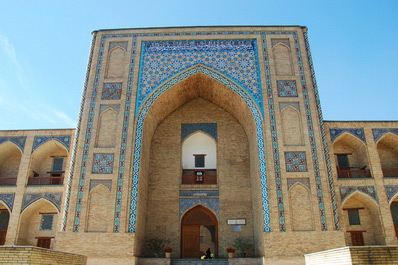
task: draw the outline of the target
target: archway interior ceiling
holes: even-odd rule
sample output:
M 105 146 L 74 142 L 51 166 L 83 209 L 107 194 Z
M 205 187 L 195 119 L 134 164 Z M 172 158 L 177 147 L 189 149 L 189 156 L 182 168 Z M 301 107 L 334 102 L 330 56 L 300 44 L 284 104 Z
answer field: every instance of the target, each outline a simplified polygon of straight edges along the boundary
M 142 43 L 140 69 L 137 92 L 136 115 L 146 98 L 161 84 L 178 73 L 196 65 L 200 64 L 217 71 L 235 82 L 247 91 L 250 96 L 254 99 L 262 114 L 264 113 L 260 75 L 260 70 L 258 66 L 258 56 L 256 40 L 191 40 L 169 41 L 150 41 Z

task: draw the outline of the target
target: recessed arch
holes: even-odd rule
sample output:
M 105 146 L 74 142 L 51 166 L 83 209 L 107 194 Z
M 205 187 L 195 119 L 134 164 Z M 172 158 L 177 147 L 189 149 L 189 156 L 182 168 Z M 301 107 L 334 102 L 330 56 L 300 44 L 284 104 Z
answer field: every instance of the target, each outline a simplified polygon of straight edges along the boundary
M 22 152 L 19 146 L 12 142 L 8 141 L 0 144 L 0 185 L 16 185 L 17 175 L 18 177 L 19 168 L 22 156 Z
M 252 170 L 254 175 L 259 174 L 258 182 L 262 199 L 261 203 L 263 224 L 263 231 L 270 232 L 269 202 L 268 204 L 268 188 L 266 174 L 263 121 L 260 111 L 255 102 L 245 90 L 238 85 L 221 74 L 213 70 L 201 65 L 197 65 L 178 74 L 161 85 L 151 93 L 136 114 L 136 125 L 133 166 L 132 182 L 130 198 L 130 212 L 128 228 L 128 232 L 136 232 L 136 223 L 138 203 L 139 184 L 141 165 L 141 157 L 147 155 L 142 152 L 144 146 L 150 146 L 150 140 L 159 122 L 176 109 L 194 98 L 201 97 L 221 107 L 225 110 L 233 115 L 242 125 L 249 139 L 249 146 L 252 150 L 256 150 L 257 157 L 253 157 Z M 143 132 L 145 129 L 145 136 Z
M 183 169 L 193 169 L 198 167 L 195 164 L 195 160 L 197 156 L 204 156 L 203 165 L 199 168 L 208 169 L 217 169 L 217 145 L 215 139 L 211 136 L 201 131 L 196 131 L 190 135 L 185 138 L 182 144 L 182 165 Z
M 114 132 L 116 131 L 118 123 L 118 112 L 114 109 L 110 107 L 100 113 L 99 118 L 99 120 L 97 130 L 97 134 L 95 146 L 98 147 L 115 147 L 116 134 Z
M 388 132 L 379 139 L 376 144 L 383 173 L 383 177 L 398 177 L 398 136 L 390 132 Z
M 293 146 L 302 145 L 304 144 L 303 139 L 304 139 L 301 121 L 300 111 L 295 108 L 292 106 L 288 105 L 281 110 L 282 127 L 284 144 L 289 146 Z
M 291 54 L 291 50 L 286 44 L 280 42 L 280 43 L 276 44 L 272 49 L 273 56 L 275 67 L 275 71 L 276 75 L 281 76 L 288 76 L 293 75 L 293 62 Z
M 105 78 L 114 78 L 123 77 L 123 70 L 121 67 L 126 57 L 126 51 L 123 47 L 119 46 L 115 47 L 109 51 L 108 55 Z

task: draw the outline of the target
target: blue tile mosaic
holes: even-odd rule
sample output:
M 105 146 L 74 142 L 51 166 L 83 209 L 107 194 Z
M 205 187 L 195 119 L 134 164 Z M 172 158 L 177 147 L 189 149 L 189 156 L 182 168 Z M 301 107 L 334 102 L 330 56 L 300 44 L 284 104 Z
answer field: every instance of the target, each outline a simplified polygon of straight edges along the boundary
M 113 173 L 114 155 L 113 153 L 94 153 L 92 173 L 95 174 L 111 174 Z
M 286 170 L 288 172 L 306 172 L 307 170 L 307 163 L 306 156 L 305 152 L 285 152 L 285 156 Z
M 217 190 L 181 190 L 180 192 L 180 196 L 182 197 L 186 196 L 195 197 L 210 197 L 219 196 L 219 191 Z
M 278 93 L 279 97 L 298 97 L 296 82 L 295 80 L 279 80 L 277 81 L 277 85 Z
M 246 40 L 189 40 L 167 41 L 146 41 L 142 43 L 139 81 L 138 86 L 136 110 L 136 115 L 142 106 L 148 95 L 164 82 L 178 73 L 198 64 L 205 66 L 222 74 L 236 82 L 248 92 L 254 99 L 263 114 L 263 106 L 261 84 L 259 74 L 257 55 L 257 47 L 256 40 L 244 39 Z
M 122 90 L 122 83 L 104 83 L 102 91 L 101 99 L 104 100 L 118 100 L 121 98 Z
M 183 142 L 186 137 L 197 131 L 202 131 L 208 134 L 214 138 L 217 142 L 217 124 L 215 123 L 198 123 L 194 124 L 181 124 L 181 142 Z
M 373 130 L 372 128 L 373 138 L 374 136 L 374 141 L 376 142 L 382 137 L 386 134 L 388 133 L 392 133 L 393 134 L 398 135 L 398 128 L 374 128 Z
M 217 198 L 180 198 L 180 206 L 179 210 L 180 218 L 187 211 L 195 206 L 200 205 L 204 206 L 213 210 L 216 214 L 217 215 L 219 215 L 219 199 Z
M 15 197 L 15 193 L 2 193 L 4 194 L 0 194 L 0 199 L 9 209 L 11 213 L 13 209 L 13 207 Z
M 34 138 L 34 142 L 33 146 L 32 153 L 39 147 L 43 144 L 52 140 L 54 140 L 60 143 L 67 148 L 68 152 L 70 148 L 71 135 L 65 135 L 63 136 L 35 136 Z
M 337 129 L 331 128 L 330 130 L 330 134 L 331 142 L 333 143 L 337 137 L 346 132 L 358 138 L 365 143 L 366 143 L 366 140 L 363 128 L 345 129 Z
M 337 197 L 334 188 L 334 181 L 332 173 L 330 157 L 329 156 L 328 143 L 325 130 L 319 96 L 313 63 L 308 38 L 308 33 L 305 29 L 304 34 L 305 47 L 309 66 L 311 75 L 311 79 L 315 100 L 318 116 L 318 120 L 322 137 L 322 142 L 328 177 L 330 195 L 332 204 L 333 217 L 335 230 L 340 230 L 341 226 L 340 221 L 337 202 Z M 317 192 L 319 204 L 319 209 L 321 216 L 322 230 L 326 231 L 327 229 L 326 221 L 325 216 L 325 211 L 323 202 L 321 185 L 320 180 L 318 162 L 314 166 L 316 178 Z M 304 74 L 303 63 L 301 60 L 301 54 L 297 48 L 299 48 L 299 44 L 297 34 L 295 34 L 295 42 L 297 57 L 300 58 L 299 63 L 299 69 L 303 87 L 303 89 L 306 89 L 305 75 Z M 316 143 L 313 141 L 313 131 L 309 131 L 312 135 L 310 135 L 312 154 L 313 152 L 313 161 L 317 161 L 317 153 L 314 157 L 314 150 L 316 150 Z M 305 103 L 308 99 L 308 96 L 305 94 Z
M 23 153 L 24 149 L 26 140 L 26 136 L 21 136 L 19 137 L 0 137 L 0 144 L 4 143 L 5 142 L 9 141 L 17 145 Z
M 91 70 L 92 60 L 93 58 L 94 46 L 96 39 L 96 35 L 93 35 L 91 44 L 84 85 L 83 88 L 82 96 L 78 118 L 78 121 L 76 129 L 75 134 L 73 149 L 71 155 L 71 159 L 70 166 L 69 175 L 65 181 L 66 186 L 65 193 L 64 210 L 62 214 L 62 223 L 61 230 L 66 232 L 66 227 L 69 211 L 71 191 L 74 172 L 76 161 L 76 156 L 78 143 L 80 136 L 81 126 L 86 97 L 87 93 L 88 83 Z M 76 226 L 75 225 L 80 222 L 80 215 L 81 197 L 82 193 L 78 192 L 76 207 L 75 211 L 75 223 L 73 231 L 75 231 Z M 86 137 L 85 141 L 89 144 L 84 146 L 84 152 L 88 153 L 88 151 L 90 140 L 88 139 L 86 133 Z M 81 163 L 81 172 L 85 171 L 85 166 L 86 160 L 84 156 Z M 81 174 L 80 177 L 80 183 L 79 190 L 84 184 L 84 172 L 83 174 L 83 179 Z M 87 129 L 91 134 L 91 127 Z
M 389 186 L 385 186 L 386 193 L 389 201 L 391 201 L 398 192 L 398 186 L 391 185 Z
M 371 185 L 372 186 L 340 186 L 340 192 L 341 200 L 341 204 L 343 204 L 345 200 L 346 199 L 352 194 L 357 191 L 358 191 L 367 195 L 374 199 L 377 204 L 378 202 L 378 200 L 375 186 Z
M 25 193 L 23 199 L 22 203 L 21 212 L 22 212 L 29 206 L 40 199 L 45 199 L 52 203 L 60 212 L 62 197 L 62 193 Z

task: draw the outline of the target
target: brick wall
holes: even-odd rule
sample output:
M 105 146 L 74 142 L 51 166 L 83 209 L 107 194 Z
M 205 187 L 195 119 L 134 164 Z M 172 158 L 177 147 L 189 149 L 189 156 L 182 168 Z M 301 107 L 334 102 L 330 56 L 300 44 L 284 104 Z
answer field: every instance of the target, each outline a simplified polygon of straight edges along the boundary
M 34 247 L 2 246 L 4 247 L 0 247 L 0 264 L 12 264 L 16 265 L 21 264 L 52 264 L 75 265 L 83 265 L 87 263 L 87 258 L 86 256 L 56 251 Z

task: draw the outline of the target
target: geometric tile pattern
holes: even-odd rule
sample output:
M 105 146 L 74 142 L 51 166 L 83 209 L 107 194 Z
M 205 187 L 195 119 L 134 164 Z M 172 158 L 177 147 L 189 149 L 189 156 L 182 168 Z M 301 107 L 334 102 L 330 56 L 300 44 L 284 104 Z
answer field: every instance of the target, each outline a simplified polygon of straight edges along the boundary
M 145 99 L 162 83 L 176 74 L 196 65 L 200 64 L 217 71 L 223 74 L 243 87 L 253 98 L 263 114 L 262 92 L 261 89 L 257 59 L 256 40 L 223 40 L 188 40 L 166 41 L 145 41 L 142 45 L 139 82 L 137 95 L 136 114 L 141 107 Z
M 26 193 L 23 198 L 21 212 L 23 212 L 26 207 L 27 207 L 38 200 L 43 198 L 49 201 L 50 202 L 60 211 L 62 198 L 62 193 Z
M 398 192 L 398 186 L 385 186 L 385 188 L 389 202 Z
M 128 227 L 128 232 L 136 232 L 136 218 L 138 195 L 138 185 L 140 173 L 140 158 L 142 142 L 143 128 L 143 124 L 147 113 L 152 105 L 160 95 L 161 95 L 176 84 L 195 74 L 200 73 L 204 74 L 214 79 L 228 87 L 243 99 L 252 113 L 256 127 L 258 153 L 260 169 L 260 183 L 262 195 L 262 199 L 264 227 L 264 232 L 270 232 L 270 214 L 268 196 L 268 187 L 266 175 L 266 169 L 263 130 L 263 123 L 262 116 L 258 109 L 256 102 L 248 94 L 243 88 L 232 82 L 224 76 L 213 70 L 201 65 L 198 65 L 178 74 L 163 84 L 152 93 L 144 103 L 139 112 L 136 118 L 136 129 L 134 147 L 133 169 L 130 200 L 130 217 Z
M 72 184 L 76 162 L 77 144 L 80 138 L 81 126 L 85 104 L 87 93 L 89 77 L 91 72 L 91 67 L 93 56 L 94 50 L 94 46 L 96 39 L 96 35 L 94 35 L 92 39 L 87 67 L 83 89 L 82 97 L 80 106 L 77 125 L 75 135 L 73 149 L 71 155 L 71 160 L 70 164 L 69 175 L 65 181 L 66 185 L 65 193 L 64 210 L 62 214 L 62 225 L 61 230 L 65 232 L 67 222 L 70 204 L 70 198 L 71 194 Z M 76 223 L 79 224 L 80 220 L 81 199 L 82 193 L 82 188 L 84 185 L 85 173 L 87 160 L 87 156 L 90 143 L 91 133 L 92 128 L 88 123 L 86 134 L 85 143 L 83 147 L 83 156 L 82 160 L 80 164 L 81 168 L 81 174 L 79 180 L 79 191 L 77 195 L 77 201 L 75 211 L 75 217 L 73 231 L 78 231 L 78 224 L 76 228 Z M 93 119 L 94 112 L 94 108 L 90 107 L 89 117 L 89 121 Z M 91 104 L 95 106 L 95 98 L 92 98 Z M 100 75 L 96 75 L 96 79 L 97 81 Z
M 180 198 L 180 204 L 179 211 L 180 217 L 189 209 L 197 205 L 202 205 L 211 209 L 218 215 L 219 213 L 219 199 L 217 198 Z
M 278 95 L 281 97 L 298 97 L 298 94 L 295 80 L 278 80 L 277 83 Z
M 340 191 L 341 201 L 342 205 L 344 201 L 348 196 L 357 191 L 361 192 L 369 196 L 373 199 L 374 199 L 377 204 L 378 202 L 378 200 L 376 192 L 376 187 L 372 185 L 370 186 L 340 186 Z
M 92 173 L 97 174 L 111 174 L 113 173 L 114 155 L 113 153 L 94 153 Z
M 307 164 L 305 152 L 285 152 L 285 156 L 286 170 L 288 172 L 306 172 L 307 170 Z
M 377 142 L 381 137 L 387 133 L 391 133 L 397 135 L 398 135 L 398 128 L 375 128 L 373 129 L 372 129 L 374 140 L 374 142 Z
M 112 184 L 112 180 L 102 180 L 92 179 L 94 180 L 90 180 L 90 182 L 89 191 L 90 191 L 96 187 L 96 186 L 101 185 L 105 186 L 111 193 Z
M 21 136 L 19 137 L 0 137 L 0 144 L 1 144 L 8 141 L 12 142 L 18 146 L 21 150 L 23 153 L 26 140 L 26 136 Z
M 181 190 L 180 192 L 180 196 L 186 196 L 197 197 L 195 196 L 204 197 L 210 197 L 219 196 L 219 191 L 217 190 Z
M 15 195 L 15 193 L 3 193 L 5 194 L 0 194 L 0 201 L 1 201 L 9 208 L 10 212 L 12 212 L 13 206 Z
M 294 32 L 293 35 L 294 41 L 294 45 L 293 49 L 296 54 L 298 65 L 298 71 L 300 76 L 302 92 L 303 100 L 305 108 L 304 112 L 307 119 L 307 127 L 309 134 L 309 141 L 311 149 L 312 164 L 314 169 L 315 174 L 316 192 L 318 204 L 321 226 L 321 231 L 327 231 L 327 224 L 326 217 L 324 200 L 322 188 L 321 174 L 319 165 L 317 148 L 315 138 L 314 124 L 312 118 L 310 102 L 312 101 L 309 95 L 304 68 L 304 64 L 303 60 L 297 32 Z M 315 102 L 318 113 L 318 118 L 321 125 L 322 119 L 321 121 L 322 116 L 321 111 L 319 100 L 317 100 L 318 95 L 315 78 L 313 70 L 311 73 L 313 89 L 316 98 Z M 307 41 L 305 47 L 307 52 L 308 60 L 310 67 L 312 63 L 308 44 Z
M 122 88 L 122 83 L 104 83 L 102 91 L 102 95 L 101 98 L 103 100 L 118 100 L 121 98 Z
M 191 134 L 197 131 L 202 131 L 210 135 L 217 141 L 217 124 L 215 123 L 199 123 L 195 124 L 181 124 L 181 141 L 182 143 L 184 139 Z
M 331 142 L 333 143 L 336 138 L 343 133 L 345 133 L 346 132 L 355 136 L 365 143 L 366 143 L 366 140 L 363 128 L 357 128 L 353 129 L 330 129 L 330 134 Z
M 304 39 L 306 52 L 311 75 L 311 79 L 312 83 L 313 91 L 315 98 L 316 107 L 318 114 L 318 120 L 322 137 L 322 142 L 325 160 L 326 160 L 327 174 L 328 174 L 329 190 L 331 199 L 334 225 L 335 230 L 340 230 L 340 222 L 337 202 L 337 198 L 336 193 L 334 189 L 334 182 L 332 173 L 331 162 L 329 154 L 328 144 L 325 129 L 323 121 L 323 117 L 321 108 L 319 95 L 312 58 L 308 37 L 308 33 L 306 30 L 303 35 L 304 35 Z M 319 166 L 314 164 L 314 168 L 316 172 L 316 183 L 318 192 L 322 193 L 319 175 Z M 303 63 L 300 59 L 298 64 L 301 77 L 304 81 L 301 85 L 305 85 L 305 78 L 303 70 Z M 323 216 L 321 218 L 321 221 L 323 225 L 323 230 L 327 230 L 326 221 Z M 299 44 L 297 34 L 295 34 L 295 48 L 299 48 Z M 319 202 L 321 216 L 324 211 L 324 206 L 322 201 L 322 206 Z M 311 147 L 313 151 L 316 145 L 315 142 L 311 141 Z M 296 50 L 297 57 L 301 57 L 301 53 Z M 318 197 L 318 201 L 320 198 L 321 193 Z
M 289 178 L 287 179 L 288 189 L 290 189 L 294 184 L 299 183 L 300 183 L 304 185 L 309 189 L 310 189 L 310 183 L 309 178 Z
M 70 135 L 66 135 L 64 136 L 35 136 L 34 138 L 34 142 L 32 152 L 38 148 L 40 146 L 45 143 L 49 141 L 54 140 L 60 143 L 66 147 L 69 152 L 71 137 Z

